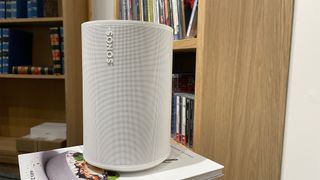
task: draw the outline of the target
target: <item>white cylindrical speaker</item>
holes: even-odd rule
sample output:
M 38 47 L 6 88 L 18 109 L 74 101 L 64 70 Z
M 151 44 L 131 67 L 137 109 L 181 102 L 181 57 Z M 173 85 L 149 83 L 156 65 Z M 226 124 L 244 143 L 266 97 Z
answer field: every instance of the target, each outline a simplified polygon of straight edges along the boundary
M 135 21 L 122 21 L 103 20 L 82 23 L 82 52 L 83 86 L 84 147 L 83 151 L 85 160 L 95 166 L 109 170 L 122 171 L 134 171 L 143 170 L 157 165 L 167 158 L 170 152 L 170 130 L 171 108 L 172 68 L 172 29 L 166 25 Z

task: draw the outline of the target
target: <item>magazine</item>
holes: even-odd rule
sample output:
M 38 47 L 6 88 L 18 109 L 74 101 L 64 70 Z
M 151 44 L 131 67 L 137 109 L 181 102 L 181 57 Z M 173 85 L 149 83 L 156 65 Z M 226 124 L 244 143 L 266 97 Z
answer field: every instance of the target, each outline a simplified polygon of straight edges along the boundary
M 171 148 L 171 152 L 169 158 L 156 167 L 147 170 L 127 173 L 104 170 L 94 167 L 89 164 L 84 160 L 82 152 L 82 146 L 78 146 L 53 150 L 19 155 L 19 161 L 20 175 L 22 180 L 40 180 L 73 179 L 111 180 L 116 180 L 149 179 L 170 179 L 174 180 L 181 179 L 214 179 L 223 176 L 222 171 L 224 167 L 223 166 L 193 152 L 187 148 L 172 141 Z

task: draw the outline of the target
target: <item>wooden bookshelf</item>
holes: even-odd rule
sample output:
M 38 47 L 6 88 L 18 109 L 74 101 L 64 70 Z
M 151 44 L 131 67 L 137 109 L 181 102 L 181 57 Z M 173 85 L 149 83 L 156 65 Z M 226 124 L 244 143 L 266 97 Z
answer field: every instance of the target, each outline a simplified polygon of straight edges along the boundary
M 75 125 L 82 121 L 76 118 L 70 118 L 70 112 L 75 112 L 80 115 L 83 114 L 72 110 L 73 100 L 80 101 L 81 93 L 76 92 L 78 87 L 74 83 L 75 79 L 81 80 L 81 23 L 87 21 L 87 1 L 65 0 L 57 0 L 62 3 L 59 9 L 64 12 L 57 12 L 62 17 L 34 18 L 0 19 L 0 27 L 13 28 L 33 33 L 32 66 L 52 66 L 52 56 L 50 40 L 50 27 L 64 26 L 64 41 L 65 55 L 65 69 L 66 75 L 27 75 L 5 74 L 0 74 L 0 163 L 8 163 L 17 164 L 16 139 L 29 133 L 30 128 L 38 124 L 45 122 L 62 122 L 67 123 L 67 140 L 71 145 L 80 144 L 79 138 Z M 82 84 L 78 84 L 80 88 Z M 68 109 L 65 108 L 68 104 Z
M 0 136 L 0 163 L 4 163 L 17 164 L 17 153 L 18 155 L 16 148 L 16 138 L 12 137 L 6 137 Z
M 61 17 L 46 17 L 42 18 L 25 18 L 7 19 L 0 19 L 0 24 L 2 25 L 6 25 L 11 27 L 16 26 L 24 26 L 29 25 L 33 26 L 38 25 L 49 26 L 62 25 L 63 21 L 63 18 Z
M 65 76 L 63 75 L 27 75 L 11 74 L 0 74 L 0 79 L 5 79 L 3 78 L 12 79 L 60 79 L 64 80 L 65 78 Z
M 191 50 L 189 51 L 196 50 L 197 46 L 197 38 L 187 38 L 189 39 L 175 40 L 174 39 L 173 46 L 173 50 L 176 51 L 186 51 Z

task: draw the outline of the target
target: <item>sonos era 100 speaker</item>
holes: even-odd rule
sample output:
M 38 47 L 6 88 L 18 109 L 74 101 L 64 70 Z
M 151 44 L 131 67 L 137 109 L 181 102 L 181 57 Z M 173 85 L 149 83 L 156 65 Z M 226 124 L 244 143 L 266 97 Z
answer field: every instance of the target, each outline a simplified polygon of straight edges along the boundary
M 167 158 L 170 152 L 170 130 L 171 108 L 172 68 L 172 29 L 168 26 L 146 22 L 130 21 L 101 20 L 82 23 L 82 51 L 83 83 L 84 147 L 83 151 L 85 160 L 95 166 L 109 170 L 122 171 L 136 171 L 146 169 L 157 165 Z

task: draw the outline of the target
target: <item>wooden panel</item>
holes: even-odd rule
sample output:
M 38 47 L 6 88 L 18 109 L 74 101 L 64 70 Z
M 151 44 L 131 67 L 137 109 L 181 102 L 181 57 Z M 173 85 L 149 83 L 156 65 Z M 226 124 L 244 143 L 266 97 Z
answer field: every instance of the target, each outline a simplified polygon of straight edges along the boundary
M 47 121 L 52 122 L 65 122 L 65 110 L 64 81 L 35 79 L 0 79 L 1 88 L 0 95 L 1 102 L 0 105 L 0 136 L 19 137 L 28 134 L 30 127 Z
M 13 74 L 0 74 L 0 79 L 28 79 L 56 79 L 58 80 L 59 79 L 63 80 L 65 76 L 63 75 L 29 75 Z
M 65 38 L 65 57 L 66 79 L 65 77 L 66 85 L 66 107 L 67 115 L 66 113 L 67 125 L 67 142 L 68 146 L 77 145 L 82 144 L 82 71 L 81 48 L 81 23 L 88 20 L 88 5 L 86 0 L 63 0 L 63 6 Z
M 175 40 L 173 43 L 173 50 L 177 51 L 188 50 L 196 50 L 197 46 L 197 39 L 195 38 L 189 38 L 191 39 Z
M 46 25 L 44 26 L 57 25 L 62 24 L 63 17 L 48 17 L 46 18 L 26 18 L 8 19 L 0 19 L 0 24 L 5 26 L 10 25 L 10 27 L 15 26 L 39 26 Z
M 0 155 L 16 156 L 17 155 L 16 144 L 16 138 L 10 137 L 4 137 L 0 136 Z
M 202 0 L 199 5 L 198 35 L 196 71 L 196 117 L 194 147 L 195 151 L 220 163 L 225 166 L 225 175 L 223 179 L 230 180 L 275 180 L 280 179 L 280 173 L 283 136 L 289 57 L 293 0 L 240 0 L 206 1 Z
M 93 20 L 93 4 L 92 0 L 88 0 L 88 20 Z

